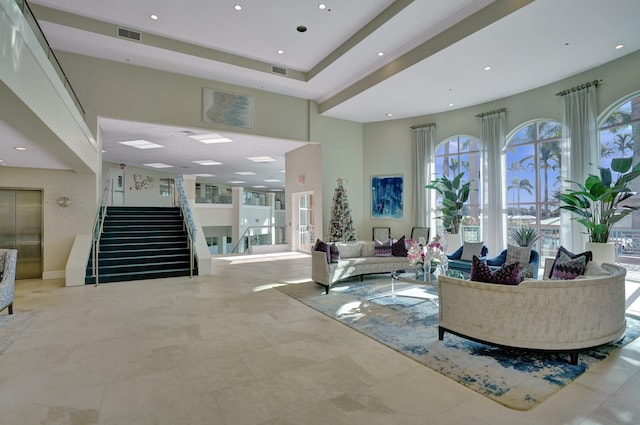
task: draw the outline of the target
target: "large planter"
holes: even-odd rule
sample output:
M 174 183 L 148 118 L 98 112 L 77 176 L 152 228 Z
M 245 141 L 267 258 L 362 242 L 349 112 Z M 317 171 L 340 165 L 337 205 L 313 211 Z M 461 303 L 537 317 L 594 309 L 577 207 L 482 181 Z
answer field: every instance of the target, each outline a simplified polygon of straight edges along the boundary
M 462 244 L 462 233 L 451 233 L 445 232 L 446 254 L 450 254 L 457 250 Z
M 611 242 L 606 243 L 586 242 L 585 249 L 592 252 L 593 256 L 593 261 L 597 263 L 609 263 L 614 264 L 616 260 L 615 243 Z

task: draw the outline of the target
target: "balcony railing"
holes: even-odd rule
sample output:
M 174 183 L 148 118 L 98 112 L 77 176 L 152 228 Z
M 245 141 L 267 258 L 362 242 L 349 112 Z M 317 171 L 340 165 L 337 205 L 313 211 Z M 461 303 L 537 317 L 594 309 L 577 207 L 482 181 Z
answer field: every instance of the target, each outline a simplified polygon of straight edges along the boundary
M 85 111 L 80 102 L 60 64 L 56 56 L 48 42 L 31 9 L 27 2 L 24 0 L 15 0 L 23 14 L 25 19 L 31 28 L 50 62 L 55 70 L 74 103 L 84 119 L 85 115 Z

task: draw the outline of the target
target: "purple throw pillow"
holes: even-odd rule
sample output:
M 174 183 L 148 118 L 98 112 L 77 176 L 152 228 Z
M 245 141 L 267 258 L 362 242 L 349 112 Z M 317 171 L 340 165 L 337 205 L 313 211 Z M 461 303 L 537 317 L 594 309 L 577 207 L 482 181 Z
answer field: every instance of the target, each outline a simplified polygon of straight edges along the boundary
M 313 249 L 315 251 L 325 252 L 326 256 L 327 263 L 330 263 L 331 261 L 330 246 L 326 243 L 323 241 L 319 239 L 317 239 Z
M 405 240 L 405 235 L 402 236 L 402 237 L 398 239 L 395 243 L 392 244 L 391 251 L 392 256 L 401 257 L 406 257 L 408 253 Z
M 334 243 L 329 246 L 330 255 L 330 262 L 335 263 L 337 263 L 340 259 L 340 255 L 339 250 L 335 243 Z
M 572 253 L 562 246 L 558 250 L 555 258 L 550 270 L 548 277 L 553 278 L 554 271 L 558 262 L 563 255 L 571 259 L 577 259 L 584 256 L 584 265 L 580 274 L 584 273 L 584 268 L 589 261 L 592 261 L 592 251 L 587 251 L 580 253 L 576 254 Z M 564 257 L 563 260 L 567 260 Z
M 470 280 L 479 282 L 512 285 L 517 285 L 521 282 L 520 273 L 520 266 L 519 262 L 508 264 L 503 264 L 501 268 L 493 272 L 490 267 L 481 261 L 475 254 L 472 259 L 472 264 Z

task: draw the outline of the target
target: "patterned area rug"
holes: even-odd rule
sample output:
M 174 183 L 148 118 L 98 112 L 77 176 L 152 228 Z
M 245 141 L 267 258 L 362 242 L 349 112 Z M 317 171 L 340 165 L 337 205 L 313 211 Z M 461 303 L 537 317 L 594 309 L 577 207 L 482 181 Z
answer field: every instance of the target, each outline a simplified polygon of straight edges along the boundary
M 386 278 L 348 281 L 333 287 L 328 295 L 324 295 L 324 288 L 314 283 L 308 283 L 278 287 L 280 291 L 394 349 L 473 390 L 509 408 L 520 410 L 528 410 L 539 404 L 582 374 L 592 365 L 606 358 L 609 354 L 632 341 L 640 335 L 640 321 L 627 315 L 627 332 L 620 341 L 581 352 L 578 365 L 569 364 L 568 354 L 538 353 L 494 347 L 478 343 L 446 333 L 443 341 L 438 340 L 438 321 L 437 288 L 433 286 L 397 284 L 391 294 L 390 278 Z
M 13 343 L 29 326 L 37 316 L 37 314 L 32 312 L 21 313 L 15 313 L 12 315 L 7 315 L 5 310 L 0 315 L 0 355 L 2 355 Z

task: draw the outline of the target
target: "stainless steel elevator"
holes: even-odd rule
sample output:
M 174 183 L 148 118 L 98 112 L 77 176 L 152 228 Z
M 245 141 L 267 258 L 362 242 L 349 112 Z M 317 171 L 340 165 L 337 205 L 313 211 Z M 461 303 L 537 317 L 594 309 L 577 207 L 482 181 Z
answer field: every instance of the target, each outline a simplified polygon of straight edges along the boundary
M 42 278 L 42 239 L 43 217 L 43 191 L 38 189 L 22 189 L 0 188 L 0 248 L 18 249 L 18 256 L 16 270 L 16 279 Z

